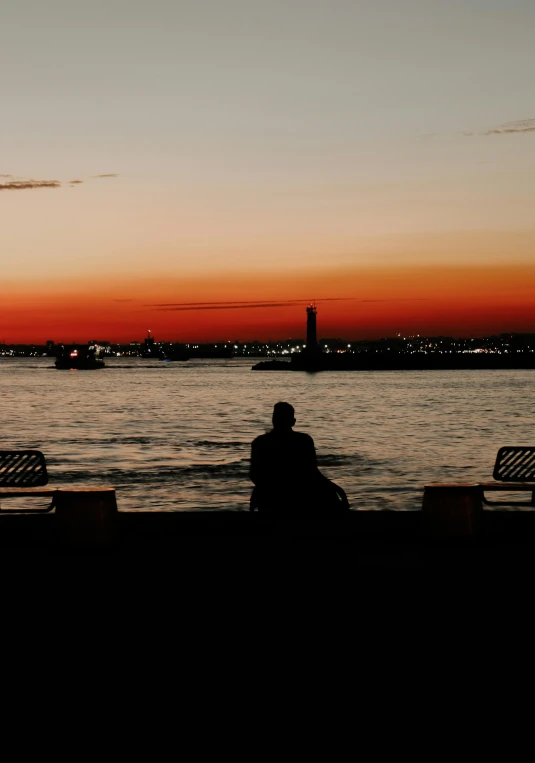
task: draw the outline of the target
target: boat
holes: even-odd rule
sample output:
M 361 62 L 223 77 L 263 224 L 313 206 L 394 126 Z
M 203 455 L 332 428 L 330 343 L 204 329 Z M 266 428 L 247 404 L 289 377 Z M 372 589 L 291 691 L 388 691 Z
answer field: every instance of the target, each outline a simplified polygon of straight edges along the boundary
M 67 370 L 71 369 L 90 370 L 104 368 L 105 364 L 101 356 L 103 353 L 103 347 L 92 342 L 88 342 L 87 346 L 73 345 L 61 345 L 58 350 L 58 354 L 55 363 L 57 369 Z

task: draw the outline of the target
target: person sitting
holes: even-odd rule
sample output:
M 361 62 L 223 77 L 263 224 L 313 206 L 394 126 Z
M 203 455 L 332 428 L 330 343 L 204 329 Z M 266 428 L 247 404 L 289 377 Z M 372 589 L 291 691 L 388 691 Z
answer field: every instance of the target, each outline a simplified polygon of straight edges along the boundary
M 322 516 L 327 517 L 344 513 L 350 508 L 345 492 L 322 474 L 317 466 L 314 442 L 310 435 L 292 430 L 295 423 L 294 408 L 287 402 L 278 402 L 274 407 L 272 419 L 273 429 L 269 432 L 256 438 L 251 445 L 251 458 L 250 477 L 255 486 L 250 500 L 250 510 L 272 515 L 302 517 Z

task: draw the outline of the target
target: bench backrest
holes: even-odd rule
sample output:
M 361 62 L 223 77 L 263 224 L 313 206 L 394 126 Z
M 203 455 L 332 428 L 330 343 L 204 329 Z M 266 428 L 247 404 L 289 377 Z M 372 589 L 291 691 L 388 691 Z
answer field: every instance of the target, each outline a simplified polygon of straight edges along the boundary
M 48 477 L 44 455 L 40 451 L 34 450 L 24 450 L 12 451 L 0 450 L 0 487 L 18 488 L 39 487 L 47 484 Z
M 514 447 L 508 446 L 499 449 L 497 456 L 493 474 L 494 479 L 506 482 L 526 482 L 535 481 L 535 447 Z

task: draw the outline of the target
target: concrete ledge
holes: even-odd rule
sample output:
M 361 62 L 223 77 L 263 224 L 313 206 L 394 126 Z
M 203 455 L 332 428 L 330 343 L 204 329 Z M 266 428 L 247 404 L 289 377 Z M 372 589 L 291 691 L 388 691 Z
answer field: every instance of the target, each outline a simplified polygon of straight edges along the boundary
M 0 558 L 8 558 L 15 562 L 52 557 L 94 557 L 100 563 L 118 563 L 120 570 L 142 568 L 148 573 L 165 565 L 180 575 L 168 577 L 181 590 L 204 574 L 224 577 L 230 565 L 239 568 L 245 578 L 254 570 L 260 575 L 276 574 L 280 567 L 297 567 L 305 577 L 315 570 L 322 570 L 328 575 L 334 570 L 344 571 L 357 585 L 358 579 L 350 576 L 353 568 L 394 569 L 429 569 L 453 572 L 470 568 L 480 574 L 482 569 L 507 571 L 511 569 L 535 571 L 535 511 L 482 511 L 478 535 L 466 536 L 439 535 L 430 532 L 423 512 L 357 511 L 342 519 L 291 521 L 267 518 L 245 512 L 116 512 L 111 536 L 106 530 L 103 535 L 93 527 L 87 536 L 83 523 L 66 530 L 55 514 L 0 515 Z
M 245 511 L 135 512 L 118 512 L 113 488 L 62 489 L 57 491 L 55 513 L 43 514 L 33 512 L 14 514 L 0 511 L 0 547 L 2 555 L 13 559 L 49 556 L 86 555 L 139 565 L 150 558 L 150 567 L 168 563 L 188 579 L 207 569 L 218 575 L 236 562 L 246 575 L 252 567 L 261 574 L 276 570 L 281 559 L 288 565 L 297 561 L 306 574 L 317 567 L 327 570 L 343 567 L 349 572 L 353 567 L 460 569 L 471 567 L 475 570 L 499 568 L 505 572 L 510 568 L 535 570 L 535 510 L 483 510 L 481 486 L 475 483 L 460 483 L 452 485 L 427 485 L 424 493 L 423 510 L 411 512 L 358 510 L 333 519 L 281 519 Z
M 421 534 L 422 528 L 422 512 L 377 511 L 352 511 L 345 516 L 331 519 L 294 519 L 276 518 L 246 511 L 193 511 L 189 512 L 119 512 L 118 517 L 120 532 L 123 537 L 139 536 L 146 538 L 152 535 L 170 539 L 174 537 L 245 537 L 282 537 L 293 538 L 300 537 L 325 539 L 329 538 L 349 541 L 363 534 L 401 539 Z
M 298 538 L 328 540 L 350 544 L 361 539 L 379 539 L 398 544 L 413 541 L 424 542 L 437 535 L 431 532 L 424 511 L 405 512 L 395 511 L 352 511 L 346 517 L 329 520 L 291 520 L 270 518 L 248 512 L 232 511 L 157 512 L 153 511 L 129 512 L 114 511 L 113 506 L 100 504 L 97 520 L 107 513 L 115 527 L 114 542 L 120 545 L 131 542 L 142 544 L 152 539 L 167 545 L 182 539 L 199 538 L 227 539 L 280 538 L 294 539 Z M 62 520 L 61 513 L 42 514 L 33 513 L 9 514 L 0 512 L 0 546 L 14 538 L 62 542 L 61 530 Z M 485 538 L 490 537 L 535 543 L 535 510 L 519 511 L 483 510 L 480 517 L 478 537 Z M 70 504 L 69 512 L 83 514 L 83 506 Z
M 45 543 L 52 542 L 59 544 L 98 545 L 114 543 L 117 537 L 117 506 L 114 488 L 102 487 L 78 487 L 76 488 L 35 488 L 31 489 L 8 488 L 1 491 L 0 496 L 15 498 L 42 497 L 53 497 L 53 504 L 47 508 L 12 510 L 4 508 L 0 511 L 0 544 L 9 542 L 10 533 L 21 543 L 26 530 L 32 543 L 39 542 L 35 527 L 39 526 Z M 40 523 L 36 525 L 38 518 Z

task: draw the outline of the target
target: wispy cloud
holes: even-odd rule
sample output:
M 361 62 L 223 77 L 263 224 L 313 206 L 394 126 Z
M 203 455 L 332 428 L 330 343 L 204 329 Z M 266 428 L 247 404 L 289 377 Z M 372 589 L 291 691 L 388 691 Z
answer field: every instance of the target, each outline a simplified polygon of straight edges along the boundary
M 253 307 L 261 304 L 264 305 L 264 302 L 260 303 L 259 301 L 235 301 L 211 302 L 197 302 L 175 303 L 160 303 L 149 305 L 149 307 L 160 308 L 200 308 L 209 307 L 215 309 L 221 307 Z M 304 300 L 288 300 L 283 303 L 286 304 L 300 304 L 307 302 Z M 273 302 L 273 304 L 279 304 L 279 302 Z M 270 305 L 272 302 L 268 302 Z
M 254 310 L 259 308 L 288 307 L 289 303 L 287 302 L 259 302 L 258 304 L 252 305 L 207 305 L 204 307 L 156 307 L 155 310 L 159 310 L 162 312 L 181 312 L 189 310 Z
M 146 306 L 156 310 L 179 310 L 207 310 L 230 309 L 248 309 L 277 307 L 294 306 L 307 304 L 311 304 L 311 300 L 297 299 L 296 300 L 276 301 L 238 301 L 216 302 L 197 302 L 175 303 L 165 303 L 148 305 Z M 315 300 L 315 302 L 340 301 L 352 300 L 354 298 L 324 298 Z
M 310 300 L 301 300 L 271 301 L 246 301 L 224 302 L 203 302 L 181 303 L 168 303 L 151 305 L 147 305 L 150 309 L 158 311 L 193 311 L 216 310 L 251 309 L 259 309 L 289 307 L 312 304 Z M 360 303 L 374 303 L 408 301 L 426 301 L 425 298 L 420 299 L 360 299 L 349 297 L 343 298 L 324 298 L 313 300 L 317 303 L 349 301 Z
M 59 188 L 66 185 L 71 187 L 82 184 L 86 181 L 80 179 L 73 179 L 68 181 L 50 180 L 37 180 L 25 178 L 21 178 L 11 174 L 0 174 L 0 179 L 4 179 L 4 182 L 0 182 L 0 191 L 13 191 L 28 190 L 42 188 Z M 90 176 L 94 178 L 114 178 L 120 175 L 113 173 Z
M 505 135 L 518 134 L 535 133 L 535 119 L 526 119 L 518 121 L 505 123 L 497 128 L 490 129 L 482 132 L 465 132 L 462 134 L 468 137 L 475 136 Z
M 263 303 L 259 302 L 259 303 L 206 305 L 204 306 L 174 306 L 156 307 L 151 309 L 159 311 L 194 311 L 217 310 L 253 309 L 264 308 L 278 308 L 291 306 L 296 303 L 284 302 L 275 302 Z
M 25 190 L 41 188 L 57 188 L 61 187 L 61 182 L 56 180 L 22 180 L 18 181 L 11 181 L 3 183 L 0 183 L 0 191 L 8 191 Z

